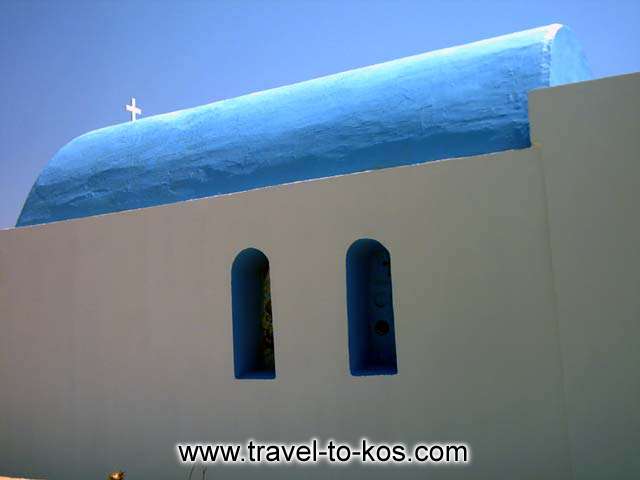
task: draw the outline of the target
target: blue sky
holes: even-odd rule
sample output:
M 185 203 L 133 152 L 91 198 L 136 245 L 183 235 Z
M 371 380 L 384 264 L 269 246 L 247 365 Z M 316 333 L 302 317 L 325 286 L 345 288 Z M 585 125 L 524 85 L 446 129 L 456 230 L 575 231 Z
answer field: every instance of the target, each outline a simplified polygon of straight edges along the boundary
M 129 120 L 123 106 L 134 95 L 146 116 L 176 110 L 358 67 L 556 22 L 570 25 L 580 40 L 596 77 L 640 71 L 640 0 L 432 1 L 266 1 L 137 1 L 101 2 L 0 0 L 0 96 L 0 228 L 12 226 L 32 185 L 42 168 L 60 147 L 83 132 Z

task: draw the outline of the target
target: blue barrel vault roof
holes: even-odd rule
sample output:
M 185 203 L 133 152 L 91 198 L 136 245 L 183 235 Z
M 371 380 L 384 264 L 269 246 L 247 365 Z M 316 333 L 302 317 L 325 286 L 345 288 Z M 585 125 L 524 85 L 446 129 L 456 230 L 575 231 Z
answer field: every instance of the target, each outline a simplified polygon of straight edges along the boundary
M 33 186 L 16 225 L 25 226 L 170 203 L 292 182 L 443 159 L 530 147 L 527 98 L 529 90 L 587 79 L 591 76 L 579 44 L 569 28 L 557 24 L 418 55 L 167 114 L 158 115 L 89 132 L 70 141 L 48 163 Z

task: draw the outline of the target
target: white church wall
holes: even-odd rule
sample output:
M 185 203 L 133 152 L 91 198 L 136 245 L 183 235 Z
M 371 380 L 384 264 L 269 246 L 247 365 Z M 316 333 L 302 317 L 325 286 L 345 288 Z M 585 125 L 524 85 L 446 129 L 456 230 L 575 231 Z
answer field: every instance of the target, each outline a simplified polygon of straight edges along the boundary
M 115 467 L 128 469 L 130 476 L 167 478 L 179 475 L 173 448 L 176 441 L 305 440 L 313 436 L 355 441 L 362 435 L 381 441 L 467 441 L 473 448 L 475 474 L 490 477 L 505 471 L 521 474 L 525 464 L 544 454 L 545 466 L 528 471 L 553 475 L 568 469 L 557 339 L 555 335 L 540 171 L 536 150 L 383 171 L 288 186 L 146 210 L 4 232 L 3 249 L 11 250 L 8 315 L 6 371 L 8 423 L 1 449 L 9 454 L 8 471 L 46 477 L 73 467 L 72 476 L 95 476 Z M 349 373 L 345 295 L 345 254 L 353 241 L 365 237 L 378 239 L 391 251 L 399 373 L 394 377 L 352 377 Z M 270 260 L 275 334 L 276 379 L 270 382 L 234 379 L 230 300 L 230 269 L 236 253 L 250 245 L 261 249 Z M 370 472 L 374 478 L 388 476 L 388 470 L 376 468 Z M 326 476 L 325 468 L 310 469 L 304 474 Z M 269 470 L 274 477 L 299 470 Z M 417 469 L 403 469 L 400 475 L 415 477 Z M 360 474 L 356 467 L 340 474 L 356 477 Z M 467 475 L 465 468 L 447 471 Z
M 638 382 L 608 368 L 621 369 L 638 355 L 630 350 L 637 342 L 619 331 L 637 331 L 637 300 L 631 298 L 640 260 L 626 251 L 639 234 L 634 217 L 610 218 L 622 207 L 626 213 L 640 198 L 631 185 L 639 143 L 629 138 L 634 112 L 626 103 L 633 84 L 637 92 L 639 76 L 624 79 L 609 79 L 536 92 L 531 97 L 535 148 L 312 181 L 153 208 L 0 232 L 0 472 L 51 478 L 100 478 L 117 467 L 128 471 L 131 479 L 185 478 L 186 469 L 177 465 L 174 448 L 177 441 L 243 442 L 247 439 L 305 441 L 312 437 L 354 442 L 364 435 L 376 441 L 465 441 L 472 449 L 472 467 L 327 467 L 269 467 L 258 471 L 261 478 L 389 478 L 390 472 L 397 478 L 571 478 L 585 478 L 589 443 L 580 444 L 581 437 L 607 434 L 607 411 L 600 412 L 599 422 L 586 419 L 587 410 L 617 408 L 612 438 L 633 438 L 637 415 L 625 427 L 621 420 L 633 412 L 629 398 L 638 398 Z M 349 370 L 346 303 L 345 254 L 358 238 L 376 238 L 391 252 L 398 375 L 354 377 Z M 235 255 L 248 246 L 265 252 L 270 264 L 274 322 L 276 379 L 240 380 L 234 377 L 230 274 Z M 594 385 L 582 385 L 590 346 L 603 337 L 617 348 L 602 359 L 609 366 L 592 376 Z M 595 230 L 582 223 L 597 199 L 585 199 L 596 186 L 621 196 L 601 202 Z M 610 155 L 621 169 L 602 184 L 600 163 L 605 150 L 629 155 Z M 585 277 L 597 272 L 612 290 L 621 276 L 628 282 L 605 296 Z M 223 478 L 254 478 L 256 467 L 227 467 Z M 577 182 L 570 163 L 554 164 L 569 154 L 582 166 Z M 620 458 L 607 451 L 611 462 L 599 472 L 621 471 Z M 578 146 L 597 131 L 602 144 L 596 149 Z M 581 90 L 601 99 L 574 105 Z M 616 392 L 607 373 L 625 386 Z M 601 116 L 619 127 L 603 129 Z M 620 315 L 604 315 L 615 307 Z
M 576 478 L 585 479 L 615 478 L 640 478 L 640 410 L 640 377 L 637 367 L 640 360 L 640 212 L 640 73 L 532 92 L 530 104 L 533 142 L 541 146 L 549 208 L 549 221 L 558 316 L 561 336 L 571 439 Z

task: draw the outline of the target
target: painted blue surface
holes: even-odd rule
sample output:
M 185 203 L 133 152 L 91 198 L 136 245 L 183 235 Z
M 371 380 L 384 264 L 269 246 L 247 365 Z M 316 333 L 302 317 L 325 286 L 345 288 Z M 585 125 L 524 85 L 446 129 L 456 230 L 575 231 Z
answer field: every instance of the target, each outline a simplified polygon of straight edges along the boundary
M 352 244 L 348 250 L 346 258 L 347 302 L 350 371 L 354 376 L 375 375 L 390 375 L 398 373 L 397 364 L 390 255 L 387 249 L 378 241 L 370 239 L 360 239 Z
M 263 298 L 262 279 L 265 271 L 269 270 L 269 263 L 267 257 L 259 250 L 252 248 L 248 248 L 239 253 L 233 263 L 231 275 L 234 364 L 234 371 L 236 379 L 275 379 L 275 367 L 265 368 L 262 361 L 261 339 L 262 333 L 260 318 Z
M 571 32 L 565 27 L 553 25 L 389 62 L 177 112 L 147 118 L 90 132 L 71 141 L 52 158 L 33 186 L 16 225 L 24 226 L 163 204 L 303 180 L 423 162 L 530 147 L 526 93 L 533 89 L 591 78 L 585 59 Z

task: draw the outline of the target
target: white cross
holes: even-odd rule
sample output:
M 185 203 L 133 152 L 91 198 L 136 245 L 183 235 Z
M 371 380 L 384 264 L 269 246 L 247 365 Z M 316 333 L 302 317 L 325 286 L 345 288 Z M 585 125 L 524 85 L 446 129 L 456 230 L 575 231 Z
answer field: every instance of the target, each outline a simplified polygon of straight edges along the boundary
M 136 106 L 136 99 L 133 97 L 131 97 L 131 105 L 125 105 L 125 110 L 131 112 L 131 122 L 136 121 L 136 115 L 140 115 L 142 114 L 142 110 Z

